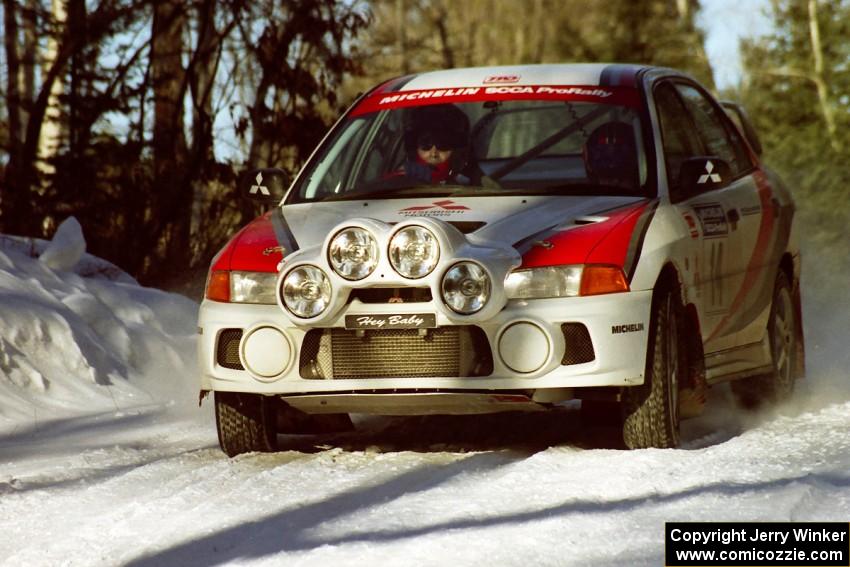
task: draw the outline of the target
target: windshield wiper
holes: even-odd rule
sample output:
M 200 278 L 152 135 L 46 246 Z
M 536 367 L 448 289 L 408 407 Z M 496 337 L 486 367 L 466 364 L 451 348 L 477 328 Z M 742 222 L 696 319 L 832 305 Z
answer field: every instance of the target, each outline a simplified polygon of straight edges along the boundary
M 449 185 L 433 185 L 417 184 L 415 185 L 407 185 L 387 188 L 375 191 L 348 191 L 323 199 L 323 201 L 362 200 L 368 200 L 392 196 L 433 197 L 451 196 L 458 192 L 468 188 L 467 186 Z
M 623 195 L 641 197 L 645 196 L 640 187 L 627 187 L 619 185 L 599 183 L 564 183 L 547 186 L 537 191 L 541 194 L 574 195 Z
M 604 114 L 610 112 L 610 108 L 602 107 L 590 113 L 570 124 L 548 137 L 538 144 L 498 168 L 487 176 L 490 180 L 495 182 L 558 143 L 568 136 Z

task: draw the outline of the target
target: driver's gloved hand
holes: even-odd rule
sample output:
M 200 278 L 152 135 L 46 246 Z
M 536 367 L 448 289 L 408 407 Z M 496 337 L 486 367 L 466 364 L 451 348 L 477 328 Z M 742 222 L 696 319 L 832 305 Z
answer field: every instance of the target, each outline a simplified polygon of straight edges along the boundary
M 405 174 L 408 178 L 425 183 L 432 183 L 432 168 L 428 165 L 408 160 L 405 164 Z

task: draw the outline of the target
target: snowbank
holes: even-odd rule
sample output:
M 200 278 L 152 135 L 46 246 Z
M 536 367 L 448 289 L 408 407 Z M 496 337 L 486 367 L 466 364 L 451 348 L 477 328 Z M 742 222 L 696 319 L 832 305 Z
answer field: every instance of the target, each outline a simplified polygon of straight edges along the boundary
M 188 404 L 196 394 L 195 336 L 197 304 L 185 297 L 139 286 L 133 278 L 110 263 L 85 253 L 85 244 L 79 224 L 72 218 L 61 225 L 53 242 L 0 235 L 0 432 L 38 425 L 46 421 L 78 414 L 120 410 L 147 404 Z

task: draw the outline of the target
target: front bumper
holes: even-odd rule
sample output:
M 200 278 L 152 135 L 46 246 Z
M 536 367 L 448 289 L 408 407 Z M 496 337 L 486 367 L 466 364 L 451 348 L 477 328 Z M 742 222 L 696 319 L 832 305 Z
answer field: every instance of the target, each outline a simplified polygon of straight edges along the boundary
M 299 358 L 309 327 L 295 327 L 278 306 L 222 303 L 205 300 L 201 306 L 199 320 L 199 355 L 202 390 L 233 391 L 286 395 L 356 392 L 423 391 L 523 391 L 608 386 L 631 386 L 643 383 L 652 291 L 633 291 L 625 293 L 586 297 L 510 301 L 496 316 L 476 326 L 482 330 L 492 352 L 492 372 L 485 376 L 467 377 L 399 377 L 327 379 L 303 378 L 299 365 Z M 243 342 L 255 329 L 273 329 L 287 338 L 283 350 L 290 350 L 284 371 L 272 377 L 250 370 L 264 365 L 244 360 L 247 355 L 241 345 L 239 355 L 245 369 L 228 368 L 219 364 L 216 350 L 221 333 L 238 328 L 243 331 Z M 345 315 L 427 313 L 435 313 L 438 328 L 455 325 L 440 314 L 433 302 L 410 304 L 366 304 L 355 301 L 348 305 L 334 322 L 324 328 L 344 328 Z M 585 326 L 592 342 L 595 357 L 592 361 L 575 364 L 564 364 L 565 342 L 562 323 L 578 323 Z M 518 372 L 505 363 L 505 358 L 515 361 L 518 353 L 531 352 L 541 364 L 531 372 Z M 505 337 L 527 337 L 529 345 L 504 340 L 503 333 L 518 323 L 527 323 L 536 327 L 530 335 L 512 334 Z M 512 360 L 506 349 L 513 351 Z M 251 356 L 258 356 L 254 347 Z

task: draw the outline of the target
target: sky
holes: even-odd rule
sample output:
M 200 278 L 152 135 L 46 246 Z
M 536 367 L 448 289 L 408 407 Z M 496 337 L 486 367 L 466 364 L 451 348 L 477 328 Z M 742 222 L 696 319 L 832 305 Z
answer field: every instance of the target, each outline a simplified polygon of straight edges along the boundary
M 769 0 L 701 0 L 702 9 L 698 18 L 698 23 L 706 32 L 706 50 L 714 72 L 715 80 L 718 89 L 733 87 L 739 84 L 742 74 L 742 70 L 738 47 L 740 39 L 744 37 L 753 37 L 770 33 L 771 23 L 766 13 L 769 8 Z

